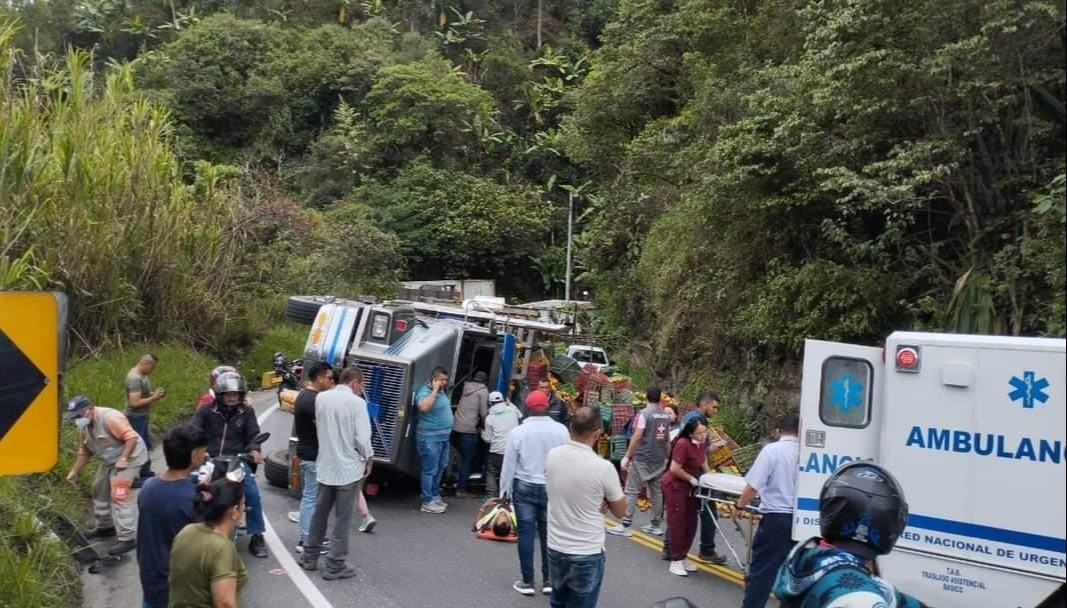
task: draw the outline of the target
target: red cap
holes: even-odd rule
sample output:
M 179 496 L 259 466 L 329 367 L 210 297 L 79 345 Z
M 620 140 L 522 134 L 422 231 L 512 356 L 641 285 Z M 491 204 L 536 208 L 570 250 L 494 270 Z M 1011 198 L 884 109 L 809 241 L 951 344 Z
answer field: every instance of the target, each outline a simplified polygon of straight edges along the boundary
M 548 411 L 549 405 L 549 397 L 545 392 L 538 390 L 530 392 L 527 396 L 525 401 L 528 412 L 539 412 L 543 413 Z

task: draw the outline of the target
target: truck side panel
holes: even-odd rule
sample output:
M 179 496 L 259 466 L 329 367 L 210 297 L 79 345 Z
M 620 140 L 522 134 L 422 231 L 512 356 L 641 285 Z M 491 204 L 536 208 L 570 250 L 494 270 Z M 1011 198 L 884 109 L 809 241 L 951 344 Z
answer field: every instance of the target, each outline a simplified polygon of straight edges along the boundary
M 896 584 L 937 606 L 1034 606 L 1064 580 L 1067 526 L 1064 515 L 1067 417 L 1064 410 L 1065 357 L 1063 341 L 1033 340 L 1034 348 L 1000 348 L 986 337 L 967 344 L 965 336 L 943 338 L 933 334 L 897 333 L 887 343 L 888 358 L 907 346 L 918 351 L 918 370 L 898 371 L 891 362 L 886 372 L 884 390 L 886 409 L 882 430 L 880 461 L 899 478 L 905 489 L 910 507 L 908 526 L 894 553 L 882 561 L 886 576 Z

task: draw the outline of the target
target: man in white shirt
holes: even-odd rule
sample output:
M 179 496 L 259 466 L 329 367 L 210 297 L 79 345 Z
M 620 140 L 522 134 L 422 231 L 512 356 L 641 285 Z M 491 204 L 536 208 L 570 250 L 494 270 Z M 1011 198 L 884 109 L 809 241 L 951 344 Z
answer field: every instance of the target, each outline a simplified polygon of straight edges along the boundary
M 536 593 L 534 586 L 534 554 L 535 535 L 539 537 L 541 548 L 542 574 L 542 593 L 547 595 L 552 592 L 549 582 L 547 540 L 547 501 L 545 471 L 545 463 L 550 450 L 568 442 L 570 437 L 566 427 L 549 417 L 549 396 L 541 391 L 533 391 L 526 397 L 527 417 L 524 422 L 509 433 L 500 482 L 500 497 L 511 496 L 517 520 L 518 548 L 521 578 L 513 584 L 513 588 L 522 595 L 531 596 Z
M 347 367 L 341 374 L 339 383 L 332 390 L 321 392 L 316 398 L 316 417 L 319 448 L 316 475 L 318 486 L 315 509 L 309 534 L 305 544 L 303 567 L 307 570 L 316 570 L 322 544 L 326 531 L 330 510 L 334 511 L 335 519 L 331 544 L 326 558 L 325 581 L 355 577 L 355 570 L 346 562 L 353 509 L 360 493 L 362 481 L 371 473 L 373 453 L 371 442 L 371 426 L 366 402 L 357 395 L 362 393 L 363 373 L 358 367 Z
M 548 502 L 548 547 L 551 593 L 549 603 L 552 608 L 592 608 L 596 607 L 604 572 L 604 550 L 605 530 L 603 513 L 609 509 L 615 517 L 622 517 L 626 509 L 626 502 L 617 473 L 611 463 L 599 457 L 593 450 L 603 429 L 599 411 L 588 407 L 581 407 L 570 420 L 571 441 L 550 451 L 545 466 Z
M 798 438 L 799 420 L 796 415 L 789 414 L 781 417 L 778 422 L 779 441 L 763 447 L 745 478 L 746 485 L 736 504 L 734 518 L 757 494 L 760 498 L 759 510 L 762 517 L 752 545 L 752 557 L 749 571 L 746 577 L 742 608 L 759 608 L 765 606 L 777 573 L 794 545 L 791 534 L 798 473 L 799 445 Z

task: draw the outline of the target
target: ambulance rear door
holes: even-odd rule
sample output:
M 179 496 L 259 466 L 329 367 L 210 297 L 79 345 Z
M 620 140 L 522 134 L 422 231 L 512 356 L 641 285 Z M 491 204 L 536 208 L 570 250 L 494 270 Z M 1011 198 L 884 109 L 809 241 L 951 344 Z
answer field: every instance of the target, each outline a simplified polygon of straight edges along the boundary
M 796 541 L 819 535 L 818 499 L 821 488 L 827 477 L 843 464 L 857 460 L 873 460 L 879 456 L 881 401 L 880 394 L 884 368 L 882 348 L 812 340 L 805 341 L 800 408 L 800 452 L 796 507 L 794 517 L 793 536 Z

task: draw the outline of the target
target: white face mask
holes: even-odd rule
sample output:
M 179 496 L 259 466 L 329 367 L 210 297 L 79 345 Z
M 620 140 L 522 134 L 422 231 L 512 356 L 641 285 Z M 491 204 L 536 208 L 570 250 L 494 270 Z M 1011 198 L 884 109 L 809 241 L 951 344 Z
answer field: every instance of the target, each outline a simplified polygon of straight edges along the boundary
M 79 417 L 74 419 L 74 423 L 79 430 L 85 430 L 89 426 L 90 422 L 89 418 L 83 417 Z

